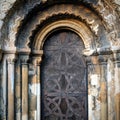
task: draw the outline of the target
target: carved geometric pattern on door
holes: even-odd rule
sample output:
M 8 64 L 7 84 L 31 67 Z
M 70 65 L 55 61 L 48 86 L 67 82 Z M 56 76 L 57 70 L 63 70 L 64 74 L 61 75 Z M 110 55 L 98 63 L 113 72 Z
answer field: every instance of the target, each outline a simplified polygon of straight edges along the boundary
M 44 55 L 41 69 L 41 73 L 42 89 L 41 87 L 42 93 L 42 120 L 87 120 L 87 89 L 86 70 L 86 66 L 84 57 L 82 55 L 82 50 L 84 49 L 84 45 L 80 37 L 73 32 L 64 30 L 60 31 L 58 31 L 51 34 L 47 39 L 44 45 Z

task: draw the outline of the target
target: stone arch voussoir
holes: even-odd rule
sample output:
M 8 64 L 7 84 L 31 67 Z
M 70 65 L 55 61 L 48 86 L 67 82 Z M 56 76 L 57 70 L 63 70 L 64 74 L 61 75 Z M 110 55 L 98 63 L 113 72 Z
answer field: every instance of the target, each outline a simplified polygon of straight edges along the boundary
M 45 0 L 47 1 L 41 2 L 40 0 L 30 0 L 23 5 L 18 7 L 19 8 L 15 7 L 9 9 L 15 11 L 11 17 L 7 18 L 7 16 L 4 18 L 8 20 L 2 23 L 1 31 L 3 31 L 1 34 L 2 37 L 1 38 L 2 44 L 1 42 L 2 49 L 10 49 L 11 47 L 15 47 L 15 42 L 17 41 L 17 37 L 16 37 L 19 30 L 22 26 L 22 24 L 24 20 L 27 16 L 36 6 L 40 6 L 41 4 L 42 3 L 46 3 L 50 1 Z M 87 6 L 90 6 L 95 12 L 96 13 L 101 17 L 103 25 L 104 26 L 106 30 L 105 32 L 107 37 L 106 39 L 110 42 L 111 46 L 120 46 L 119 37 L 119 33 L 118 20 L 119 18 L 116 12 L 115 11 L 115 7 L 109 1 L 104 1 L 98 0 L 97 2 L 87 1 L 86 0 L 82 2 L 85 4 L 87 4 Z M 5 34 L 2 34 L 3 32 L 7 34 L 3 35 Z M 115 36 L 114 40 L 113 37 L 113 36 Z M 17 8 L 18 10 L 15 9 Z M 90 22 L 92 22 L 91 20 Z

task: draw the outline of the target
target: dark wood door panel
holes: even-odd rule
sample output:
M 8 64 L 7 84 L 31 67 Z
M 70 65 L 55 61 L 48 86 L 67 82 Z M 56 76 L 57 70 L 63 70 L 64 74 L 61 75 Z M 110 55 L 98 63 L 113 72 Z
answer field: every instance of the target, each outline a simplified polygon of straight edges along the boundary
M 83 43 L 80 37 L 74 33 L 69 31 L 58 31 L 49 36 L 45 43 L 44 48 L 44 55 L 41 72 L 42 88 L 42 120 L 87 120 L 87 91 L 86 70 L 86 66 L 84 57 L 82 55 L 82 51 L 84 47 Z

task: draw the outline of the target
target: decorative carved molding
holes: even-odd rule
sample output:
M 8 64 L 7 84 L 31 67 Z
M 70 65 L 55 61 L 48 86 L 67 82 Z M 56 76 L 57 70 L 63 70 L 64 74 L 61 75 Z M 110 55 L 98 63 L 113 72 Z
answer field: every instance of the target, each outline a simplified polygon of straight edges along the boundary
M 70 19 L 72 20 L 67 19 L 69 20 L 61 20 L 54 22 L 50 24 L 49 24 L 40 31 L 38 33 L 36 36 L 32 46 L 34 46 L 33 49 L 33 50 L 36 49 L 34 50 L 39 50 L 43 49 L 43 45 L 45 41 L 47 36 L 53 31 L 54 31 L 59 28 L 71 30 L 73 31 L 81 37 L 84 43 L 86 49 L 92 49 L 92 46 L 94 50 L 95 48 L 93 40 L 93 35 L 87 27 L 82 23 L 80 21 L 74 20 Z
M 111 42 L 111 46 L 113 47 L 116 46 L 114 47 L 120 46 L 120 38 L 118 38 L 118 35 L 117 31 L 113 31 L 109 33 L 108 36 L 108 40 L 112 41 Z
M 36 66 L 36 65 L 40 65 L 40 64 L 42 60 L 42 56 L 38 56 L 40 57 L 33 57 L 32 60 L 32 64 Z
M 108 40 L 110 41 L 111 47 L 114 46 L 120 46 L 119 43 L 120 37 L 118 36 L 119 32 L 120 23 L 119 16 L 116 12 L 115 10 L 115 6 L 111 3 L 115 3 L 115 1 L 118 3 L 118 0 L 102 0 L 98 0 L 97 6 L 95 6 L 96 9 L 100 15 L 101 16 L 102 16 L 104 26 L 105 24 L 106 31 L 109 37 Z M 116 36 L 113 40 L 112 36 Z
M 22 64 L 27 64 L 29 59 L 29 55 L 22 55 L 24 54 L 20 55 L 20 60 Z
M 40 6 L 41 1 L 37 0 L 29 0 L 31 1 L 27 1 L 23 6 L 18 8 L 18 12 L 17 10 L 12 17 L 11 15 L 11 18 L 7 18 L 8 20 L 6 24 L 5 22 L 6 26 L 5 26 L 4 25 L 2 31 L 4 31 L 6 38 L 7 36 L 8 35 L 8 39 L 5 40 L 10 41 L 6 43 L 10 44 L 8 43 L 11 41 L 12 46 L 15 46 L 16 37 L 16 33 L 17 34 L 20 27 L 21 26 L 24 19 L 33 8 L 36 8 L 34 7 L 38 5 Z M 110 2 L 99 0 L 95 2 L 88 0 L 84 0 L 85 4 L 87 4 L 91 6 L 98 14 L 99 15 L 100 15 L 103 21 L 103 22 L 107 29 L 112 30 L 112 31 L 117 29 L 115 26 L 114 28 L 112 27 L 117 25 L 115 24 L 119 23 L 117 21 L 116 14 L 114 10 L 114 8 L 110 3 Z M 90 22 L 85 21 L 87 22 L 85 23 L 92 24 L 91 28 L 95 33 L 96 35 L 98 32 L 97 33 L 99 26 L 95 24 L 95 26 L 93 25 L 94 21 L 92 20 L 88 21 Z M 2 37 L 3 41 L 4 41 L 4 36 Z M 118 4 L 118 2 L 114 2 L 117 4 Z M 3 30 L 4 28 L 6 29 L 4 30 Z M 47 2 L 49 2 L 48 0 Z M 6 34 L 7 32 L 8 34 Z M 118 41 L 118 38 L 117 39 Z
M 39 0 L 30 0 L 25 3 L 23 1 L 23 5 L 21 6 L 20 7 L 18 3 L 18 7 L 16 11 L 16 7 L 16 6 L 10 9 L 9 11 L 15 11 L 12 15 L 13 16 L 9 16 L 7 13 L 7 16 L 5 18 L 4 24 L 1 25 L 1 31 L 2 35 L 1 33 L 2 36 L 0 36 L 2 40 L 1 39 L 2 43 L 0 44 L 9 44 L 10 41 L 12 44 L 12 46 L 15 46 L 16 35 L 18 32 L 18 30 L 23 21 L 28 13 L 36 6 L 42 2 Z M 7 43 L 5 42 L 4 41 L 5 38 L 8 42 Z M 17 3 L 19 0 L 16 0 Z M 6 34 L 7 33 L 9 34 Z
M 120 19 L 120 0 L 110 0 L 110 1 L 113 5 L 114 6 L 117 13 L 118 13 Z
M 6 13 L 12 8 L 14 3 L 15 3 L 16 0 L 8 0 L 10 1 L 6 0 L 0 0 L 0 30 L 3 24 L 4 19 L 3 21 L 3 19 L 6 17 Z
M 107 2 L 99 0 L 98 2 L 94 3 L 90 1 L 82 1 L 85 2 L 88 4 L 88 3 L 92 5 L 92 7 L 96 8 L 96 11 L 97 9 L 98 13 L 100 13 L 104 20 L 102 21 L 106 21 L 108 24 L 110 29 L 111 27 L 112 31 L 112 32 L 109 33 L 108 38 L 111 42 L 112 45 L 110 46 L 114 45 L 112 46 L 119 46 L 119 42 L 118 42 L 120 38 L 118 38 L 118 34 L 117 30 L 115 31 L 116 28 L 115 28 L 113 29 L 113 25 L 114 27 L 117 25 L 115 25 L 116 21 L 116 17 L 113 9 L 114 7 L 110 5 L 110 2 Z M 31 9 L 32 9 L 37 5 L 39 4 L 40 6 L 40 1 L 36 0 L 36 1 L 31 0 L 26 3 L 28 6 L 27 5 L 27 9 L 28 10 L 24 11 L 25 6 L 21 6 L 24 8 L 22 10 L 20 7 L 19 12 L 15 13 L 11 18 L 9 22 L 9 27 L 8 27 L 10 32 L 9 32 L 10 34 L 8 35 L 8 39 L 4 40 L 5 41 L 4 43 L 6 47 L 6 50 L 9 46 L 9 48 L 13 47 L 13 49 L 14 49 L 16 37 L 15 38 L 17 31 L 18 33 L 18 29 L 21 25 L 23 18 L 24 20 L 25 15 L 27 15 Z M 92 20 L 86 19 L 86 24 L 92 24 L 93 26 L 91 27 L 96 34 L 97 32 L 98 26 L 97 23 L 94 27 L 93 22 L 94 24 L 94 19 Z M 39 22 L 44 21 L 45 19 L 49 19 L 47 17 L 49 16 L 45 15 L 47 16 L 37 15 L 42 18 L 41 19 Z M 111 2 L 119 6 L 119 2 L 116 0 Z M 29 35 L 28 40 L 29 38 L 32 34 L 32 32 L 28 34 L 28 37 Z M 58 13 L 54 12 L 51 16 L 53 16 Z M 35 30 L 36 28 L 38 26 L 35 26 Z M 53 9 L 57 9 L 55 8 L 53 7 Z M 82 19 L 84 20 L 84 16 Z M 69 11 L 67 10 L 66 10 L 67 12 Z M 76 12 L 75 15 L 77 12 L 76 10 Z M 33 29 L 32 31 L 34 31 Z M 26 34 L 25 36 L 27 36 Z M 114 37 L 115 35 L 115 39 Z M 28 44 L 27 42 L 26 44 Z M 89 11 L 88 12 L 89 14 Z M 111 11 L 113 12 L 110 12 Z M 71 13 L 72 15 L 72 12 Z
M 116 19 L 115 10 L 114 12 L 114 7 L 112 6 L 110 1 L 108 0 L 98 0 L 97 4 L 95 5 L 93 4 L 94 7 L 98 12 L 102 18 L 103 20 L 103 22 L 105 22 L 107 29 L 114 29 L 110 27 L 114 27 L 111 25 L 115 25 Z
M 85 22 L 86 26 L 88 26 L 95 35 L 97 35 L 99 30 L 99 26 L 102 26 L 101 22 L 100 24 L 100 19 L 88 9 L 83 6 L 68 5 L 64 5 L 64 4 L 62 5 L 57 5 L 44 11 L 41 12 L 43 13 L 39 13 L 36 17 L 37 18 L 35 18 L 30 21 L 29 22 L 29 27 L 27 24 L 26 26 L 21 33 L 19 38 L 18 41 L 27 41 L 25 42 L 27 43 L 21 42 L 25 44 L 25 47 L 27 47 L 30 40 L 29 40 L 33 33 L 33 31 L 35 31 L 37 29 L 38 25 L 39 25 L 45 21 L 48 21 L 46 20 L 55 16 L 62 15 L 66 14 L 64 15 L 72 16 L 72 15 L 79 18 L 80 19 Z M 19 42 L 17 43 L 22 43 L 20 42 Z M 74 12 L 73 10 L 74 7 Z M 23 46 L 22 44 L 21 46 Z M 80 12 L 81 11 L 83 12 Z
M 32 66 L 31 69 L 36 67 L 35 67 L 40 65 L 41 61 L 42 61 L 43 50 L 34 50 L 32 51 L 32 57 L 31 57 L 31 65 Z M 31 72 L 30 72 L 31 75 Z M 33 71 L 33 70 L 32 71 Z M 33 73 L 33 72 L 32 73 Z

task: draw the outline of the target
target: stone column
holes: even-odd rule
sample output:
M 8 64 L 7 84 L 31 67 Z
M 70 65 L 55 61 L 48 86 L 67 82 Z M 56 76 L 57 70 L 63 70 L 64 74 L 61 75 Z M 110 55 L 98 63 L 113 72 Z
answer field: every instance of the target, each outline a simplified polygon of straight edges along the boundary
M 111 54 L 109 58 L 108 57 L 107 68 L 107 84 L 108 88 L 107 86 L 108 96 L 108 120 L 115 120 L 115 102 L 114 98 L 115 92 L 115 86 L 114 83 L 115 85 L 114 71 L 115 73 L 114 68 L 115 67 L 114 64 L 113 57 Z
M 22 120 L 28 120 L 28 63 L 29 55 L 25 54 L 21 54 L 20 56 L 21 68 L 21 73 L 22 77 L 21 75 L 22 84 L 21 82 L 22 88 L 21 92 L 22 96 L 21 94 L 22 98 Z
M 20 87 L 22 87 L 21 83 L 22 83 L 21 77 L 22 77 L 21 67 L 20 63 L 20 59 L 18 56 L 18 59 L 16 63 L 15 70 L 15 120 L 21 120 L 21 113 L 22 105 L 21 107 L 22 102 L 21 104 L 22 100 L 22 97 L 21 94 L 22 96 L 21 92 L 22 88 Z
M 115 114 L 116 118 L 114 119 L 119 120 L 120 120 L 120 53 L 116 53 L 115 51 L 114 55 L 115 63 Z
M 8 63 L 6 61 L 7 57 L 8 56 L 4 55 L 3 56 L 0 67 L 1 67 L 0 72 L 0 119 L 2 120 L 6 120 L 7 119 L 6 114 L 7 116 L 7 98 L 6 100 L 7 92 L 7 88 L 6 90 L 7 86 L 7 71 L 6 73 L 7 69 L 6 71 L 7 67 L 6 63 Z
M 100 97 L 101 111 L 101 120 L 108 120 L 108 110 L 107 95 L 107 61 L 109 56 L 105 55 L 99 55 L 100 69 Z
M 7 108 L 6 110 L 7 102 L 6 95 L 7 97 L 6 90 L 7 92 L 6 85 L 7 87 L 6 80 L 7 82 L 6 75 L 7 75 L 6 72 L 6 66 L 7 68 L 6 63 L 6 57 L 4 54 L 3 59 L 2 57 L 2 53 L 0 49 L 0 120 L 6 120 L 6 118 L 7 110 L 6 112 Z M 1 57 L 2 59 L 1 61 Z
M 36 75 L 37 79 L 37 94 L 36 92 L 37 96 L 37 112 L 36 116 L 38 119 L 36 120 L 41 120 L 41 88 L 40 75 L 40 66 L 41 58 L 38 62 L 37 67 L 37 77 Z
M 7 113 L 7 119 L 10 120 L 14 120 L 14 101 L 15 103 L 14 98 L 14 92 L 15 88 L 14 90 L 15 75 L 14 70 L 15 72 L 14 68 L 15 56 L 15 54 L 5 54 L 7 57 L 7 70 L 6 68 L 7 72 L 6 70 L 7 74 L 7 78 L 6 76 L 7 80 L 7 94 L 6 98 L 8 98 L 7 102 L 8 106 Z
M 88 114 L 88 116 L 89 120 L 100 120 L 100 110 L 101 112 L 100 104 L 100 100 L 99 95 L 100 97 L 100 90 L 99 92 L 100 88 L 100 66 L 98 60 L 98 56 L 90 56 L 92 57 L 87 57 L 87 61 L 88 75 L 88 111 L 89 109 Z
M 38 120 L 42 119 L 41 118 L 41 113 L 40 115 L 41 111 L 40 109 L 41 102 L 40 95 L 41 97 L 40 88 L 41 90 L 40 85 L 40 65 L 42 53 L 40 53 L 40 54 L 36 56 L 34 55 L 32 58 L 32 64 L 30 65 L 29 72 L 29 119 Z

